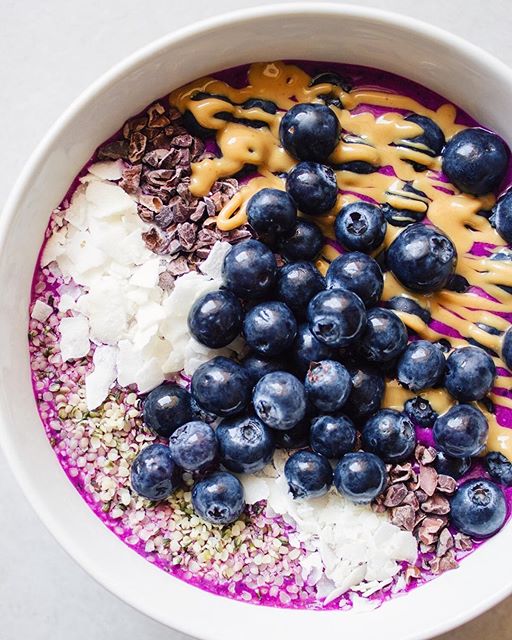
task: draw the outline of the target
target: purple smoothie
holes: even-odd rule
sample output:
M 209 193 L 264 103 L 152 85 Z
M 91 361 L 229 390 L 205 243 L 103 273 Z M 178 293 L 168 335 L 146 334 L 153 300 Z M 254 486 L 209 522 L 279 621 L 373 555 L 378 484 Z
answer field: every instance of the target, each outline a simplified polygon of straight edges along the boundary
M 113 516 L 109 504 L 99 499 L 101 491 L 90 482 L 94 475 L 86 465 L 96 464 L 101 456 L 93 460 L 82 462 L 90 454 L 76 457 L 74 453 L 84 437 L 81 433 L 78 420 L 73 434 L 75 415 L 63 415 L 63 404 L 83 386 L 84 376 L 90 371 L 92 354 L 72 364 L 61 362 L 56 346 L 58 342 L 58 314 L 52 314 L 45 328 L 31 320 L 30 346 L 34 391 L 43 424 L 51 444 L 67 476 L 93 511 L 114 534 L 148 560 L 174 576 L 213 593 L 258 604 L 295 608 L 332 609 L 348 608 L 352 598 L 348 593 L 325 607 L 316 599 L 315 589 L 301 581 L 299 564 L 293 560 L 274 571 L 267 572 L 267 577 L 277 579 L 281 574 L 281 583 L 276 585 L 270 582 L 255 587 L 244 575 L 235 581 L 232 577 L 216 580 L 214 575 L 200 575 L 174 561 L 178 556 L 172 554 L 172 542 L 150 545 L 156 535 L 151 534 L 147 540 L 141 539 L 135 517 L 140 512 L 133 510 L 133 520 Z M 411 81 L 377 69 L 329 63 L 293 61 L 312 76 L 325 71 L 336 71 L 355 86 L 378 87 L 411 97 L 431 109 L 435 109 L 446 102 L 441 96 Z M 246 510 L 247 528 L 264 532 L 267 537 L 287 537 L 294 529 L 281 518 L 267 518 L 256 504 Z M 147 433 L 137 442 L 135 432 L 141 429 L 140 402 L 130 403 L 135 390 L 115 387 L 112 392 L 123 411 L 136 413 L 128 420 L 132 431 L 124 437 L 130 447 L 154 440 Z M 43 299 L 54 305 L 58 303 L 60 280 L 47 269 L 41 269 L 38 259 L 32 286 L 32 301 Z M 171 505 L 164 503 L 155 506 L 142 522 L 149 532 L 153 523 L 164 522 L 175 527 Z M 246 86 L 248 65 L 244 65 L 214 74 L 216 78 L 237 87 Z M 73 182 L 61 205 L 65 207 L 79 184 L 79 179 L 97 159 L 96 153 Z M 512 410 L 499 407 L 497 413 L 499 424 L 512 428 Z M 381 602 L 397 594 L 392 585 L 371 596 L 370 600 Z M 457 122 L 469 126 L 479 126 L 467 113 L 458 108 Z M 434 321 L 433 328 L 447 336 L 460 336 L 453 328 Z M 429 446 L 433 444 L 430 430 L 421 428 L 418 432 L 419 441 Z M 432 574 L 426 573 L 402 589 L 402 593 L 433 578 Z M 494 246 L 475 244 L 471 251 L 475 255 L 488 255 Z M 478 463 L 470 472 L 469 477 L 487 475 Z M 207 151 L 218 155 L 218 147 L 213 139 L 206 142 Z M 65 379 L 67 390 L 51 391 L 59 379 Z M 358 110 L 368 110 L 379 116 L 384 109 L 362 105 Z M 53 216 L 45 237 L 49 237 L 56 225 Z M 511 398 L 510 390 L 501 389 L 496 392 Z M 510 513 L 512 489 L 506 490 Z M 225 561 L 228 565 L 237 555 L 233 552 Z M 512 322 L 512 313 L 502 313 L 503 317 Z M 117 140 L 122 135 L 119 130 L 109 141 Z M 505 186 L 512 184 L 512 176 L 509 172 Z M 335 242 L 327 240 L 335 249 L 342 249 Z M 379 170 L 389 174 L 389 166 Z M 499 375 L 511 375 L 504 369 Z M 247 181 L 254 175 L 248 175 L 241 182 Z M 477 294 L 488 297 L 484 291 Z M 282 579 L 283 571 L 289 577 Z M 180 546 L 185 547 L 181 537 Z M 467 554 L 460 552 L 458 558 Z

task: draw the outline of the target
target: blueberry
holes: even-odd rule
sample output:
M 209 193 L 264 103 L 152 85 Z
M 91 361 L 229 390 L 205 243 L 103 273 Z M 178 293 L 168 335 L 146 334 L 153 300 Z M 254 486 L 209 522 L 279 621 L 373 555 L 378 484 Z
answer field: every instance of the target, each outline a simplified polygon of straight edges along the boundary
M 502 196 L 498 200 L 493 209 L 493 214 L 490 219 L 491 222 L 498 232 L 507 243 L 512 244 L 512 190 L 509 190 Z
M 460 404 L 451 408 L 445 413 L 438 417 L 433 428 L 433 436 L 436 447 L 441 451 L 452 457 L 460 458 L 476 456 L 484 449 L 488 434 L 488 423 L 481 411 L 472 405 Z
M 445 144 L 445 138 L 443 133 L 439 126 L 431 119 L 425 116 L 415 114 L 411 114 L 404 119 L 418 125 L 423 129 L 423 133 L 414 137 L 401 140 L 398 146 L 409 148 L 415 151 L 419 151 L 431 157 L 435 157 L 440 155 Z M 417 162 L 411 162 L 416 171 L 424 171 L 427 167 L 421 163 Z
M 217 472 L 196 483 L 192 490 L 192 504 L 197 514 L 204 520 L 213 524 L 220 525 L 230 524 L 239 518 L 244 510 L 245 504 L 243 488 L 239 479 L 227 472 Z
M 413 455 L 416 445 L 416 436 L 414 427 L 409 419 L 404 413 L 391 409 L 384 409 L 379 411 L 367 421 L 362 430 L 362 445 L 364 449 L 379 456 L 387 463 L 394 464 L 404 462 Z
M 143 417 L 145 425 L 155 434 L 164 438 L 169 438 L 177 428 L 193 419 L 193 414 L 190 393 L 185 389 L 174 384 L 164 383 L 151 391 L 147 396 L 143 404 Z
M 315 224 L 309 221 L 299 219 L 291 236 L 281 241 L 279 245 L 279 249 L 285 258 L 290 261 L 301 260 L 309 261 L 315 259 L 320 252 L 324 244 L 324 238 L 321 229 Z
M 496 328 L 481 322 L 476 322 L 475 325 L 482 330 L 485 331 L 490 334 L 493 335 L 497 336 L 502 335 L 503 332 Z
M 249 377 L 243 368 L 234 361 L 222 356 L 218 356 L 199 366 L 192 376 L 191 392 L 198 405 L 206 411 L 225 417 L 242 412 L 248 404 L 250 400 L 251 386 Z
M 399 311 L 418 316 L 424 323 L 429 324 L 431 320 L 431 315 L 429 311 L 414 300 L 404 295 L 400 295 L 393 297 L 386 302 L 387 307 L 395 311 Z
M 442 169 L 448 179 L 462 191 L 475 195 L 480 195 L 488 193 L 497 189 L 506 173 L 508 164 L 508 151 L 503 141 L 495 134 L 479 128 L 468 128 L 457 133 L 448 141 L 443 152 Z
M 228 97 L 221 94 L 214 93 L 203 91 L 196 91 L 193 95 L 191 99 L 195 102 L 213 98 L 227 103 L 229 104 L 233 104 L 232 100 Z
M 339 493 L 343 495 L 356 504 L 365 504 L 371 502 L 383 492 L 387 483 L 387 475 L 385 466 L 382 460 L 374 454 L 360 451 L 346 454 L 337 465 L 334 472 L 334 484 Z
M 259 98 L 250 98 L 245 101 L 241 106 L 245 109 L 249 109 L 256 108 L 260 109 L 265 112 L 271 114 L 277 114 L 277 105 L 272 101 Z
M 382 243 L 384 239 L 386 231 L 386 221 L 381 209 L 379 206 L 361 201 L 348 204 L 342 207 L 335 220 L 334 227 L 336 238 L 340 244 L 350 251 L 360 251 L 368 253 L 379 247 Z
M 402 385 L 406 388 L 416 392 L 432 387 L 436 386 L 440 380 L 445 370 L 446 362 L 442 351 L 434 344 L 425 340 L 418 340 L 409 344 L 400 357 L 397 369 L 398 379 Z
M 302 384 L 296 377 L 289 373 L 283 372 L 276 372 L 265 375 L 257 384 L 253 393 L 253 402 L 256 413 L 265 424 L 272 428 L 282 430 L 290 429 L 300 422 L 306 415 L 306 393 Z
M 280 124 L 279 133 L 281 144 L 291 155 L 300 160 L 309 160 L 319 162 L 326 160 L 336 146 L 339 138 L 339 122 L 333 111 L 324 105 L 308 103 L 304 103 L 295 105 L 285 113 Z
M 452 274 L 448 280 L 446 284 L 446 289 L 452 291 L 459 293 L 465 293 L 471 286 L 468 280 L 464 277 L 459 274 Z
M 420 144 L 426 147 L 425 153 L 434 156 L 440 155 L 445 144 L 445 138 L 443 133 L 439 126 L 431 119 L 427 117 L 413 113 L 405 117 L 405 120 L 418 125 L 423 129 L 423 133 L 415 137 L 403 141 L 407 143 L 416 143 L 411 148 L 417 148 L 417 145 Z
M 291 310 L 282 302 L 270 301 L 272 302 L 263 302 L 255 306 L 246 314 L 243 325 L 243 334 L 246 342 L 253 350 L 262 355 L 269 356 L 276 356 L 289 348 L 294 341 L 297 331 L 297 323 Z
M 453 477 L 454 479 L 458 479 L 467 473 L 471 467 L 472 462 L 470 457 L 455 458 L 447 455 L 442 452 L 438 452 L 433 464 L 434 467 L 439 474 L 447 475 Z
M 195 301 L 188 314 L 188 325 L 190 332 L 201 344 L 214 349 L 226 346 L 236 338 L 240 332 L 242 325 L 242 306 L 234 294 L 226 290 L 220 290 L 207 293 Z
M 335 350 L 317 339 L 310 330 L 308 324 L 303 324 L 298 327 L 297 334 L 291 352 L 292 364 L 299 374 L 305 375 L 311 363 L 327 359 L 332 359 L 335 355 Z
M 269 188 L 264 188 L 254 194 L 250 199 L 247 205 L 247 215 L 249 223 L 252 227 L 259 235 L 266 236 L 273 239 L 288 237 L 294 231 L 297 219 L 297 212 L 296 207 L 290 196 L 285 191 Z
M 186 111 L 183 116 L 184 123 L 189 132 L 196 136 L 201 138 L 214 137 L 216 133 L 216 129 L 208 129 L 199 124 L 192 112 Z M 200 101 L 213 98 L 231 105 L 234 104 L 229 97 L 218 94 L 202 91 L 198 91 L 190 98 L 194 101 Z M 228 122 L 231 122 L 235 120 L 234 115 L 229 111 L 220 110 L 215 113 L 215 118 Z
M 168 446 L 161 444 L 151 444 L 140 451 L 134 460 L 131 469 L 131 484 L 134 491 L 139 495 L 154 501 L 163 500 L 172 494 L 176 489 L 178 485 L 177 480 L 177 469 L 176 464 L 172 457 L 171 452 Z
M 352 381 L 352 389 L 348 399 L 344 407 L 344 412 L 357 422 L 363 421 L 378 410 L 384 395 L 385 385 L 384 375 L 372 367 L 364 365 L 359 365 L 348 368 Z
M 512 250 L 507 247 L 498 247 L 489 257 L 490 260 L 495 261 L 512 262 Z M 512 294 L 512 286 L 504 284 L 497 282 L 496 285 L 508 293 Z
M 456 249 L 452 242 L 442 231 L 431 225 L 425 225 L 418 223 L 409 226 L 402 231 L 392 243 L 387 252 L 387 263 L 397 280 L 410 290 L 427 293 L 439 290 L 446 286 L 454 270 L 457 258 Z
M 496 372 L 496 368 L 490 355 L 478 347 L 468 346 L 455 349 L 449 356 L 446 363 L 445 386 L 449 393 L 458 400 L 463 402 L 481 400 L 492 388 Z
M 351 83 L 347 79 L 342 77 L 335 72 L 322 72 L 313 77 L 310 82 L 310 86 L 316 86 L 320 84 L 329 84 L 340 87 L 346 92 L 351 92 L 352 87 Z
M 495 261 L 512 262 L 512 249 L 505 247 L 497 247 L 496 249 L 489 257 L 490 260 Z M 512 294 L 512 286 L 507 285 L 500 283 L 495 284 L 508 293 Z
M 310 86 L 315 86 L 321 84 L 330 84 L 342 88 L 344 92 L 349 92 L 352 87 L 350 83 L 347 79 L 343 78 L 334 72 L 324 72 L 314 76 L 310 82 Z M 342 109 L 342 104 L 339 98 L 331 91 L 330 92 L 321 94 L 318 97 L 325 101 L 326 104 L 335 106 Z
M 328 415 L 316 417 L 311 423 L 310 440 L 311 448 L 317 453 L 331 459 L 338 459 L 347 453 L 354 450 L 356 442 L 356 430 L 351 420 L 347 417 L 343 415 L 334 416 Z
M 492 261 L 493 260 L 508 262 L 512 262 L 512 250 L 507 247 L 497 247 L 494 251 L 489 257 Z
M 396 209 L 386 202 L 381 205 L 382 212 L 387 223 L 394 227 L 407 227 L 411 224 L 422 221 L 425 217 L 427 211 L 416 211 L 413 209 Z
M 512 486 L 512 464 L 502 453 L 495 451 L 488 453 L 485 457 L 485 466 L 490 476 L 499 483 L 508 486 Z
M 312 498 L 324 495 L 330 487 L 332 482 L 332 469 L 327 459 L 319 454 L 310 451 L 302 450 L 291 455 L 286 462 L 284 469 L 285 477 L 288 483 L 289 490 L 294 499 L 301 498 Z
M 311 418 L 306 411 L 306 416 L 292 428 L 285 431 L 279 430 L 274 430 L 274 441 L 277 448 L 284 449 L 296 449 L 306 447 L 309 443 L 310 437 Z
M 460 532 L 478 538 L 488 537 L 496 533 L 503 525 L 507 516 L 507 508 L 505 496 L 501 488 L 492 482 L 485 479 L 471 479 L 461 484 L 452 498 L 450 515 L 452 523 Z
M 256 108 L 273 115 L 277 113 L 277 106 L 273 101 L 256 98 L 250 98 L 240 105 L 242 108 L 247 110 Z M 268 126 L 267 122 L 256 120 L 242 119 L 238 121 L 248 126 L 252 126 L 256 128 L 259 128 L 263 126 Z
M 502 346 L 502 357 L 507 367 L 512 371 L 512 326 L 506 332 L 503 339 Z
M 191 111 L 187 110 L 183 114 L 182 118 L 184 126 L 190 134 L 201 139 L 205 139 L 214 137 L 217 130 L 204 127 L 199 123 Z
M 360 252 L 356 251 L 341 255 L 332 262 L 327 270 L 326 281 L 328 288 L 343 288 L 351 291 L 360 297 L 366 307 L 374 306 L 379 300 L 383 290 L 383 277 L 382 272 L 377 262 L 372 257 Z
M 305 381 L 305 388 L 309 399 L 316 408 L 323 412 L 338 412 L 347 400 L 351 390 L 352 384 L 350 375 L 346 368 L 338 362 L 333 360 L 324 360 L 319 362 L 312 362 L 307 373 Z
M 296 317 L 305 317 L 308 304 L 312 297 L 325 288 L 325 280 L 316 267 L 310 262 L 296 262 L 287 264 L 280 269 L 278 273 L 275 294 L 277 299 L 283 302 L 292 310 Z
M 354 343 L 359 339 L 365 330 L 366 324 L 366 311 L 363 303 L 357 295 L 347 289 L 331 289 L 319 293 L 313 297 L 308 306 L 307 314 L 310 330 L 318 340 L 331 347 L 344 347 Z
M 360 345 L 360 349 L 362 354 L 367 361 L 378 363 L 389 362 L 401 354 L 406 348 L 408 339 L 407 330 L 404 324 L 398 316 L 393 312 L 387 309 L 379 308 L 374 308 L 368 311 L 366 328 L 361 338 Z
M 448 339 L 443 338 L 434 343 L 441 349 L 442 353 L 448 354 L 451 352 L 452 348 L 451 344 Z
M 219 445 L 220 459 L 224 467 L 236 473 L 255 473 L 268 464 L 272 457 L 274 450 L 274 443 L 272 431 L 257 417 L 253 415 L 232 418 L 222 421 L 217 428 L 216 433 Z
M 405 227 L 414 223 L 420 222 L 424 219 L 428 209 L 428 202 L 423 201 L 424 208 L 420 211 L 405 207 L 399 209 L 392 207 L 388 202 L 381 205 L 382 211 L 387 222 L 393 226 L 398 227 Z M 411 182 L 406 182 L 403 187 L 402 191 L 420 196 L 420 198 L 427 198 L 426 194 L 412 186 Z M 427 168 L 416 163 L 410 163 L 422 170 Z M 407 198 L 413 201 L 418 200 L 415 198 Z
M 224 260 L 222 273 L 225 287 L 241 298 L 248 299 L 255 299 L 265 296 L 273 286 L 277 270 L 277 266 L 275 258 L 271 251 L 262 243 L 256 240 L 250 239 L 241 242 L 231 248 Z
M 367 162 L 361 161 L 352 161 L 350 162 L 342 163 L 338 163 L 333 167 L 339 171 L 346 171 L 358 174 L 367 175 L 376 172 L 380 167 L 371 164 Z
M 265 375 L 272 372 L 286 370 L 285 362 L 282 359 L 272 358 L 255 353 L 250 353 L 240 363 L 248 375 L 253 386 Z
M 176 464 L 186 471 L 197 471 L 202 470 L 208 467 L 215 461 L 217 454 L 217 441 L 215 433 L 211 426 L 205 422 L 196 420 L 187 423 L 178 428 L 171 437 L 169 443 L 171 454 Z
M 404 411 L 412 422 L 424 428 L 429 428 L 433 426 L 438 415 L 434 410 L 428 400 L 420 396 L 417 396 L 406 401 L 404 405 Z
M 320 215 L 326 213 L 334 207 L 337 197 L 337 186 L 336 177 L 333 170 L 328 166 L 312 162 L 300 162 L 289 172 L 286 182 L 286 188 L 299 210 L 308 215 Z

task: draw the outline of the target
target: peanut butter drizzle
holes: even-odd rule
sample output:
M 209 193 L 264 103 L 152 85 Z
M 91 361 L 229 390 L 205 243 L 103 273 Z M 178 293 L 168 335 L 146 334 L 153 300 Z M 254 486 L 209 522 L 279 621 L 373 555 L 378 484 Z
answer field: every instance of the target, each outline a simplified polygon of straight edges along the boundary
M 172 93 L 169 101 L 182 112 L 189 110 L 203 127 L 216 130 L 216 140 L 221 153 L 220 157 L 193 163 L 190 190 L 195 195 L 206 195 L 216 179 L 232 175 L 248 164 L 256 166 L 259 174 L 240 189 L 219 213 L 217 224 L 222 231 L 234 229 L 247 222 L 246 205 L 253 193 L 265 187 L 285 189 L 284 181 L 275 174 L 288 172 L 297 162 L 279 144 L 279 125 L 284 112 L 298 102 L 323 102 L 319 96 L 329 94 L 338 97 L 344 108 L 331 107 L 339 120 L 343 136 L 328 160 L 335 165 L 356 161 L 367 162 L 377 167 L 392 167 L 392 176 L 384 173 L 359 174 L 342 170 L 335 171 L 340 191 L 336 205 L 327 215 L 313 218 L 328 238 L 334 239 L 333 224 L 336 214 L 343 205 L 365 196 L 378 203 L 386 203 L 395 208 L 423 213 L 428 210 L 428 219 L 448 235 L 455 245 L 458 253 L 457 273 L 465 277 L 473 289 L 463 294 L 445 290 L 428 295 L 419 295 L 404 289 L 391 273 L 385 273 L 383 300 L 399 295 L 409 296 L 430 312 L 432 319 L 456 330 L 457 336 L 448 338 L 454 347 L 466 345 L 470 337 L 497 354 L 494 360 L 497 367 L 506 368 L 500 357 L 502 337 L 493 335 L 476 326 L 475 322 L 483 323 L 504 332 L 511 324 L 496 314 L 512 310 L 510 295 L 498 285 L 512 285 L 512 263 L 470 254 L 474 243 L 484 243 L 498 247 L 507 246 L 479 211 L 490 209 L 494 203 L 493 195 L 477 197 L 461 193 L 452 185 L 443 181 L 440 174 L 440 159 L 429 157 L 423 144 L 407 142 L 407 146 L 398 146 L 401 140 L 413 138 L 424 132 L 419 125 L 406 121 L 404 112 L 412 112 L 429 117 L 439 126 L 448 139 L 465 126 L 456 123 L 457 109 L 448 103 L 432 111 L 411 98 L 383 90 L 363 87 L 347 92 L 332 84 L 310 85 L 311 77 L 295 65 L 275 62 L 253 64 L 248 71 L 248 85 L 238 90 L 214 78 L 203 78 Z M 489 450 L 499 450 L 512 460 L 512 430 L 499 426 L 494 415 L 485 412 L 490 425 Z M 421 337 L 434 342 L 447 335 L 423 322 L 418 316 L 399 312 L 404 323 Z M 405 401 L 414 394 L 404 389 L 395 381 L 388 381 L 383 406 L 402 408 Z M 432 389 L 421 393 L 438 413 L 445 411 L 455 402 L 445 390 Z M 277 114 L 269 114 L 258 108 L 243 109 L 240 105 L 250 97 L 272 100 L 278 107 Z M 219 112 L 227 112 L 238 118 L 263 121 L 268 125 L 257 129 L 215 117 Z M 316 265 L 325 274 L 330 262 L 340 254 L 335 247 L 326 244 Z M 387 248 L 402 229 L 389 225 L 382 248 Z M 512 399 L 492 393 L 491 398 L 495 404 L 512 409 Z M 496 387 L 510 389 L 512 378 L 500 374 L 496 379 Z M 362 104 L 391 110 L 380 115 L 358 109 Z M 199 92 L 224 96 L 235 104 L 213 97 L 193 98 Z M 409 183 L 424 196 L 404 191 L 405 183 Z M 427 167 L 425 172 L 417 172 L 410 162 L 415 162 Z M 481 290 L 492 298 L 482 297 Z

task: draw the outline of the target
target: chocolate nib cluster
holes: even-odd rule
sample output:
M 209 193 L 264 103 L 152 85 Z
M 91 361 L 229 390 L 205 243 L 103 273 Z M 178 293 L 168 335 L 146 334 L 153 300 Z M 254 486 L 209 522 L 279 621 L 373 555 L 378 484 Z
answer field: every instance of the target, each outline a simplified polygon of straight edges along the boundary
M 252 233 L 247 225 L 225 233 L 217 228 L 215 216 L 239 189 L 237 179 L 229 178 L 215 182 L 209 194 L 203 197 L 194 197 L 189 190 L 191 170 L 191 163 L 215 156 L 206 150 L 201 140 L 189 134 L 183 125 L 181 114 L 175 109 L 159 102 L 152 105 L 145 113 L 126 122 L 122 130 L 122 135 L 101 147 L 98 152 L 98 160 L 124 160 L 123 176 L 119 184 L 125 191 L 138 197 L 138 210 L 140 218 L 151 225 L 143 237 L 149 249 L 155 253 L 174 257 L 165 273 L 161 274 L 161 286 L 172 289 L 174 278 L 196 268 L 208 255 L 212 246 L 218 240 L 225 240 L 231 243 L 250 237 Z
M 418 541 L 423 558 L 422 567 L 434 575 L 457 567 L 456 551 L 469 551 L 473 545 L 470 538 L 460 533 L 452 534 L 449 529 L 450 496 L 456 491 L 456 481 L 451 476 L 439 474 L 432 465 L 438 452 L 431 447 L 417 445 L 415 452 L 416 465 L 412 462 L 388 467 L 389 485 L 385 493 L 378 497 L 372 506 L 377 512 L 390 511 L 391 522 L 407 531 L 413 532 Z M 420 567 L 409 567 L 406 574 L 408 579 L 420 577 Z

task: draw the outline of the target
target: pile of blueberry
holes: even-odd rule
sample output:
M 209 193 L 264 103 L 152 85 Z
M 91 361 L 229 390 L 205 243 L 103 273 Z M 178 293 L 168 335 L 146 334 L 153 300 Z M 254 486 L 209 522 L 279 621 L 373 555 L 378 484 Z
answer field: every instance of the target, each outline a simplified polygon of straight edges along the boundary
M 297 218 L 298 211 L 314 216 L 332 210 L 337 198 L 336 174 L 324 163 L 339 139 L 339 124 L 332 110 L 325 105 L 297 104 L 283 116 L 280 133 L 282 146 L 300 161 L 287 175 L 286 190 L 262 189 L 253 196 L 246 207 L 249 222 L 261 240 L 247 240 L 232 247 L 223 263 L 223 288 L 200 297 L 189 311 L 188 324 L 192 336 L 208 348 L 222 348 L 242 334 L 250 353 L 239 362 L 218 355 L 198 368 L 192 378 L 190 391 L 169 383 L 152 390 L 144 402 L 144 423 L 168 444 L 154 444 L 139 452 L 130 474 L 135 492 L 152 500 L 163 500 L 177 488 L 183 470 L 197 478 L 192 491 L 193 508 L 206 522 L 229 524 L 242 514 L 244 503 L 242 484 L 234 474 L 255 473 L 269 463 L 276 447 L 298 450 L 288 458 L 284 472 L 294 498 L 320 497 L 332 486 L 355 503 L 369 503 L 385 490 L 387 479 L 386 464 L 399 464 L 411 458 L 416 446 L 416 427 L 431 428 L 438 453 L 437 471 L 459 478 L 470 468 L 472 458 L 484 450 L 489 428 L 483 413 L 471 402 L 484 400 L 492 387 L 496 372 L 491 356 L 477 345 L 449 351 L 444 343 L 432 343 L 412 336 L 394 310 L 416 314 L 428 323 L 428 312 L 407 296 L 392 298 L 385 308 L 380 305 L 385 267 L 409 290 L 427 294 L 448 286 L 455 280 L 456 250 L 450 239 L 436 227 L 412 220 L 393 242 L 381 261 L 369 256 L 381 247 L 388 222 L 382 206 L 359 201 L 342 207 L 335 220 L 335 235 L 346 252 L 331 263 L 324 279 L 312 261 L 323 246 L 322 232 L 315 223 Z M 502 526 L 507 513 L 503 489 L 487 479 L 462 483 L 452 501 L 452 520 L 460 531 L 475 536 L 489 536 Z M 497 186 L 465 150 L 470 142 L 487 162 L 495 160 L 493 176 L 502 171 L 499 138 L 479 129 L 457 134 L 444 148 L 444 172 L 462 189 L 479 194 Z M 407 402 L 403 412 L 380 408 L 387 377 L 394 378 L 417 395 Z M 421 391 L 443 385 L 459 404 L 438 416 Z M 485 458 L 490 475 L 501 484 L 512 485 L 512 465 L 500 454 L 492 453 Z M 434 123 L 422 123 L 427 146 L 441 149 Z M 278 269 L 274 252 L 279 252 L 287 262 Z M 470 139 L 459 144 L 463 134 Z M 495 146 L 489 152 L 491 135 Z

